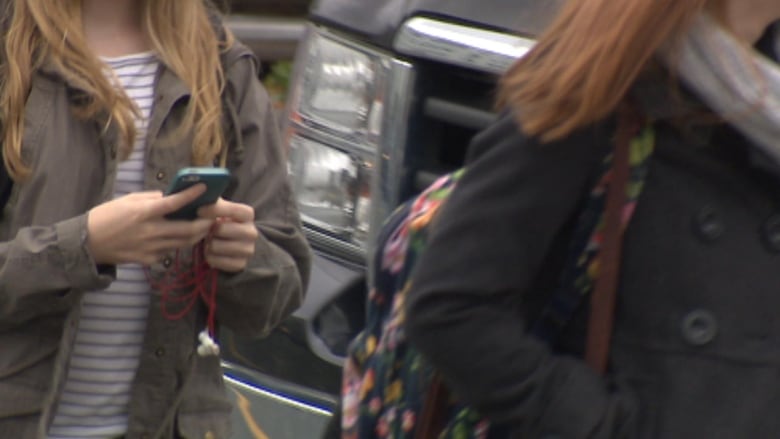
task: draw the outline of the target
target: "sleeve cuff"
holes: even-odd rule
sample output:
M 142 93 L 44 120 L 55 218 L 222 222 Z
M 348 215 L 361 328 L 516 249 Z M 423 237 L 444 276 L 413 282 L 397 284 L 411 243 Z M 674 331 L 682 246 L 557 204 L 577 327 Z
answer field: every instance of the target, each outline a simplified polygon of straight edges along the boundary
M 103 266 L 99 269 L 87 247 L 87 214 L 55 224 L 57 246 L 61 258 L 65 275 L 72 287 L 81 290 L 89 290 L 106 288 L 115 278 L 115 266 Z

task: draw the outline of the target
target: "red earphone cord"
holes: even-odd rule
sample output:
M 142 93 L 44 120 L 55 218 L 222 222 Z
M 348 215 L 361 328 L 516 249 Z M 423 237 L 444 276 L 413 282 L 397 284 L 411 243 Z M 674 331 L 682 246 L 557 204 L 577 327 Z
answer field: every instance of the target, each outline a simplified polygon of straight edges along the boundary
M 192 265 L 187 271 L 181 262 L 178 250 L 175 256 L 175 262 L 162 278 L 154 279 L 151 275 L 148 267 L 145 268 L 146 276 L 151 286 L 161 292 L 161 303 L 163 316 L 169 320 L 179 320 L 192 310 L 199 297 L 207 307 L 207 328 L 210 336 L 214 338 L 216 315 L 216 308 L 217 272 L 206 262 L 204 252 L 204 242 L 202 241 L 192 249 Z M 176 311 L 169 311 L 172 305 L 179 309 Z M 191 289 L 189 293 L 179 293 L 183 290 Z

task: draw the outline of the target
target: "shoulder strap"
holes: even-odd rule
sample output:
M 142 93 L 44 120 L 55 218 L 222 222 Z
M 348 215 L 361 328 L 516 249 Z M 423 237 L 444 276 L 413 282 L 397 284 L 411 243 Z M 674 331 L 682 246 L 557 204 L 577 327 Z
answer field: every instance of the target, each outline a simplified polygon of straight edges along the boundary
M 447 424 L 446 416 L 450 398 L 450 393 L 448 388 L 442 381 L 438 374 L 434 374 L 428 387 L 428 391 L 425 396 L 416 429 L 415 430 L 414 439 L 430 439 L 439 438 L 440 434 L 445 428 Z
M 629 178 L 631 141 L 640 132 L 639 116 L 631 109 L 626 108 L 620 111 L 610 178 L 604 215 L 604 238 L 599 255 L 601 261 L 599 271 L 591 297 L 586 346 L 585 361 L 602 375 L 606 370 L 613 324 L 617 285 L 621 258 L 622 238 L 624 229 L 623 212 L 626 201 L 626 191 Z
M 614 312 L 614 303 L 603 311 L 596 311 L 599 307 L 610 304 L 603 301 L 607 291 L 616 287 L 622 237 L 622 230 L 629 222 L 644 184 L 648 169 L 648 160 L 654 148 L 655 141 L 652 125 L 644 125 L 642 117 L 626 105 L 618 113 L 618 123 L 611 153 L 605 159 L 601 176 L 591 192 L 586 207 L 581 211 L 558 288 L 550 294 L 549 299 L 531 326 L 531 332 L 554 347 L 558 346 L 559 338 L 577 311 L 582 308 L 587 296 L 592 302 L 591 312 Z M 585 350 L 595 348 L 600 340 L 611 333 L 611 321 L 602 321 L 603 313 L 588 319 L 588 325 L 607 323 L 599 329 L 588 329 L 589 334 L 607 329 L 607 333 L 591 339 L 590 346 L 585 339 Z M 591 364 L 601 371 L 602 366 Z M 598 285 L 599 293 L 594 293 Z

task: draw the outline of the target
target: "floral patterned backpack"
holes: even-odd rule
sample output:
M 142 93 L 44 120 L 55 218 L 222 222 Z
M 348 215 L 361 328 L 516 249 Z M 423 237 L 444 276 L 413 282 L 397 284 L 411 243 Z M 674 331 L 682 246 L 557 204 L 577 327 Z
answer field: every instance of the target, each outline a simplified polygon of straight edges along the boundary
M 351 344 L 343 375 L 341 428 L 343 439 L 391 438 L 396 439 L 483 439 L 501 436 L 500 427 L 494 426 L 467 405 L 450 396 L 432 368 L 414 347 L 408 344 L 404 330 L 405 313 L 404 302 L 410 283 L 410 276 L 418 258 L 424 249 L 433 219 L 466 170 L 461 169 L 442 177 L 416 198 L 399 207 L 386 221 L 379 236 L 373 267 L 373 280 L 367 302 L 367 326 Z M 621 232 L 616 232 L 613 246 L 618 255 L 606 255 L 610 227 L 622 231 L 630 219 L 645 179 L 648 159 L 654 147 L 654 134 L 651 125 L 642 126 L 622 119 L 616 137 L 614 152 L 605 157 L 602 176 L 591 193 L 587 206 L 580 216 L 573 240 L 570 261 L 562 274 L 561 288 L 554 294 L 531 330 L 535 335 L 551 343 L 582 302 L 594 289 L 601 260 L 619 259 Z M 598 317 L 607 327 L 589 328 L 587 354 L 589 364 L 603 371 L 609 347 L 603 341 L 611 331 L 612 306 L 599 306 L 603 315 Z M 608 198 L 617 197 L 612 222 L 610 226 Z M 595 337 L 603 345 L 591 350 L 590 339 Z M 625 190 L 608 190 L 612 181 Z M 596 320 L 592 312 L 590 321 Z

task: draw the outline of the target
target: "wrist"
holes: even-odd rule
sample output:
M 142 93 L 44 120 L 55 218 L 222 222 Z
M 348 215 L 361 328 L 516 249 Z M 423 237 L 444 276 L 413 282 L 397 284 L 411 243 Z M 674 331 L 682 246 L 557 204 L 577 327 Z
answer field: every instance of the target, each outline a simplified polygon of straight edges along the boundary
M 112 265 L 112 261 L 108 260 L 107 256 L 103 252 L 100 243 L 101 242 L 99 230 L 98 220 L 94 214 L 94 210 L 87 212 L 86 237 L 85 246 L 86 250 L 98 268 L 103 265 Z

